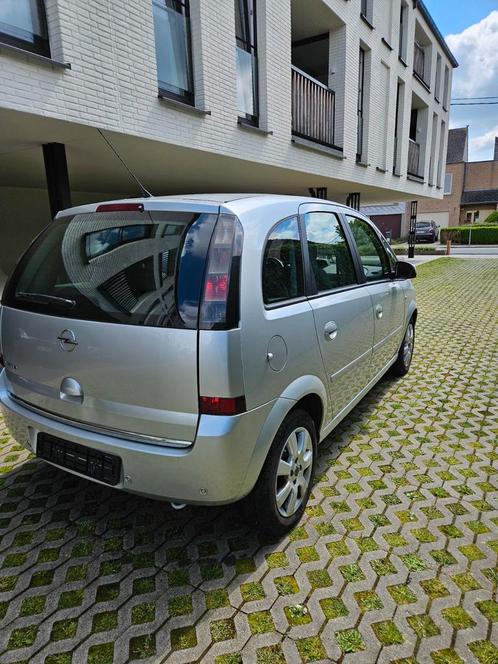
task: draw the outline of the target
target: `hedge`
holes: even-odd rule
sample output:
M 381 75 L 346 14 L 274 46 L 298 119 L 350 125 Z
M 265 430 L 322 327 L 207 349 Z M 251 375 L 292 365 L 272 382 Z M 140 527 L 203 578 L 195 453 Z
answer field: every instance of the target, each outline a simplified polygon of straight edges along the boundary
M 450 239 L 456 244 L 469 244 L 469 234 L 471 233 L 470 241 L 472 245 L 487 244 L 498 244 L 498 225 L 476 225 L 468 226 L 464 226 L 441 228 L 440 238 L 443 243 Z
M 497 225 L 498 223 L 498 210 L 494 210 L 496 211 L 491 212 L 484 220 L 482 223 L 487 225 L 491 224 L 492 225 Z

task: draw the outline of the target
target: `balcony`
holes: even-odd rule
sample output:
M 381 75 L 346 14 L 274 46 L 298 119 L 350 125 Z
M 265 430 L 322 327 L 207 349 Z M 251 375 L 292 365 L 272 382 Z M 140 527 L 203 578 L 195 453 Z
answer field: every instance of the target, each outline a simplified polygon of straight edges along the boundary
M 336 148 L 334 141 L 335 137 L 335 95 L 334 91 L 296 67 L 292 65 L 292 133 L 296 136 L 309 140 L 328 147 Z
M 420 144 L 416 142 L 409 138 L 408 159 L 408 164 L 407 171 L 408 175 L 418 178 L 422 177 L 419 172 L 420 152 Z

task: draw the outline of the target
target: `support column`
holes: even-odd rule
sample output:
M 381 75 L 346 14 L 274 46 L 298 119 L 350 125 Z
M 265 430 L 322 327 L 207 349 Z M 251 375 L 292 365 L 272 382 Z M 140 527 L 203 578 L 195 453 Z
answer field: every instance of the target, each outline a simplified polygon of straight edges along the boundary
M 71 207 L 71 195 L 65 148 L 65 144 L 55 143 L 43 144 L 43 152 L 48 192 L 52 217 L 54 217 L 60 210 Z

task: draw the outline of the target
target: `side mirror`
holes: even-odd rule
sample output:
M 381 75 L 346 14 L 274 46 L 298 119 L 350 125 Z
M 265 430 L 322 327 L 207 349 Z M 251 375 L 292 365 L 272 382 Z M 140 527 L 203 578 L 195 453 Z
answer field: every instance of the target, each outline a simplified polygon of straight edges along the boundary
M 395 279 L 411 279 L 417 276 L 416 268 L 411 264 L 407 262 L 403 261 L 399 261 L 396 263 L 395 274 Z

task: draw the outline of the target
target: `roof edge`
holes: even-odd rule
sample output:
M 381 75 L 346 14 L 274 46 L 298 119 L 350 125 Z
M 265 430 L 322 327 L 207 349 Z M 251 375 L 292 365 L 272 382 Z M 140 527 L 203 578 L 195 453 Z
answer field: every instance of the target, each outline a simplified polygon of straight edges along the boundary
M 459 64 L 455 57 L 452 53 L 439 29 L 424 3 L 423 0 L 414 0 L 414 6 L 419 9 L 422 15 L 435 35 L 437 40 L 454 68 L 458 68 Z

